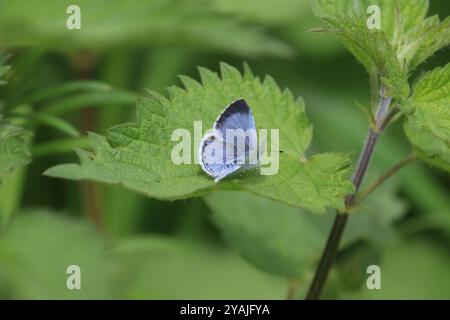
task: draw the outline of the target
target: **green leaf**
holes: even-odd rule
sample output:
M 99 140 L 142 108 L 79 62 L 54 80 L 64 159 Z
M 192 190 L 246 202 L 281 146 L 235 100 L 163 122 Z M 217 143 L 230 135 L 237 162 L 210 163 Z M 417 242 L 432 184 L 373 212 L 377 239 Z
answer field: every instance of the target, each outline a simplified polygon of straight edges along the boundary
M 366 19 L 370 16 L 367 12 L 367 8 L 372 5 L 378 5 L 380 8 L 381 28 L 388 39 L 393 43 L 397 40 L 397 37 L 410 30 L 420 23 L 425 17 L 428 10 L 428 0 L 341 0 L 337 1 L 333 0 L 310 0 L 311 7 L 316 15 L 322 18 L 328 17 L 357 16 Z
M 130 299 L 283 299 L 286 291 L 286 283 L 284 279 L 277 278 L 264 274 L 253 268 L 240 258 L 220 248 L 214 248 L 203 246 L 197 243 L 195 246 L 175 240 L 161 237 L 145 237 L 127 239 L 119 243 L 112 254 L 127 267 L 121 279 L 121 298 Z
M 39 157 L 72 152 L 78 148 L 89 148 L 89 140 L 87 136 L 79 136 L 81 137 L 69 138 L 65 138 L 52 140 L 33 145 L 32 153 L 34 158 Z
M 46 125 L 62 132 L 70 136 L 75 137 L 79 136 L 80 132 L 69 122 L 63 119 L 49 114 L 41 113 L 35 113 L 33 116 L 33 120 Z
M 170 88 L 170 100 L 153 92 L 150 98 L 141 99 L 138 104 L 138 122 L 121 124 L 110 129 L 106 138 L 96 134 L 90 134 L 91 144 L 94 152 L 77 151 L 82 164 L 59 165 L 46 171 L 47 175 L 72 179 L 88 179 L 106 183 L 119 184 L 152 197 L 169 200 L 191 197 L 218 189 L 246 190 L 265 197 L 285 202 L 294 206 L 301 206 L 317 211 L 323 211 L 326 206 L 342 208 L 344 196 L 352 192 L 353 185 L 346 177 L 350 168 L 349 158 L 341 154 L 319 154 L 306 159 L 304 155 L 311 141 L 312 135 L 312 128 L 305 113 L 303 100 L 294 100 L 293 95 L 287 90 L 281 91 L 272 78 L 268 77 L 262 82 L 253 76 L 248 67 L 243 77 L 237 70 L 226 64 L 221 64 L 222 77 L 206 69 L 200 68 L 202 84 L 186 77 L 181 77 L 186 89 L 175 87 Z M 190 131 L 192 137 L 194 121 L 202 121 L 204 130 L 211 128 L 214 121 L 226 105 L 241 97 L 245 98 L 253 110 L 257 127 L 271 129 L 279 129 L 279 148 L 284 152 L 279 154 L 279 173 L 269 176 L 254 175 L 252 170 L 240 176 L 231 177 L 217 184 L 203 172 L 198 164 L 187 164 L 175 165 L 171 160 L 172 148 L 181 142 L 170 141 L 175 129 L 185 128 Z M 197 147 L 201 137 L 194 137 L 194 144 L 190 150 L 195 154 L 190 160 L 197 159 Z
M 183 1 L 161 0 L 144 1 L 138 0 L 130 0 L 125 3 L 117 3 L 113 5 L 107 0 L 81 0 L 76 3 L 81 9 L 81 29 L 71 30 L 65 26 L 69 16 L 66 12 L 68 6 L 75 3 L 68 0 L 47 0 L 44 7 L 37 1 L 4 0 L 0 12 L 0 39 L 3 46 L 14 47 L 39 45 L 65 52 L 85 48 L 92 48 L 96 51 L 105 51 L 111 47 L 150 46 L 170 46 L 212 50 L 248 56 L 263 55 L 290 56 L 293 50 L 282 42 L 259 29 L 236 20 L 234 17 L 215 13 L 212 3 L 206 0 L 192 0 L 188 3 Z
M 328 31 L 332 32 L 364 66 L 369 73 L 379 75 L 382 81 L 389 90 L 388 95 L 401 100 L 409 96 L 409 89 L 407 81 L 409 73 L 421 63 L 437 51 L 450 43 L 450 18 L 446 18 L 442 23 L 437 16 L 425 18 L 428 8 L 428 0 L 345 0 L 341 1 L 323 0 L 311 0 L 311 5 L 315 13 L 324 20 L 328 27 Z M 367 8 L 374 4 L 380 6 L 381 24 L 381 30 L 370 30 L 365 23 L 370 16 L 366 12 Z
M 15 169 L 25 165 L 31 161 L 30 140 L 32 133 L 12 124 L 7 123 L 0 118 L 0 178 L 11 173 Z
M 340 40 L 365 68 L 368 72 L 378 74 L 388 89 L 388 94 L 393 97 L 400 98 L 408 95 L 409 91 L 407 80 L 407 73 L 402 69 L 400 64 L 396 57 L 395 50 L 389 41 L 384 32 L 368 29 L 366 25 L 366 18 L 355 16 L 342 16 L 338 17 L 323 18 L 330 28 L 328 31 L 333 32 L 338 40 Z
M 22 195 L 22 191 L 25 180 L 26 171 L 26 167 L 22 167 L 16 169 L 10 174 L 1 178 L 0 189 L 0 226 L 2 227 L 7 224 L 9 220 L 12 215 L 20 206 Z
M 269 273 L 290 278 L 294 277 L 304 280 L 313 269 L 323 249 L 334 218 L 335 212 L 329 212 L 325 215 L 314 215 L 306 210 L 296 208 L 274 201 L 239 192 L 224 191 L 212 193 L 203 198 L 211 209 L 213 222 L 218 226 L 227 244 L 258 268 Z M 394 195 L 392 185 L 387 188 L 382 188 L 370 196 L 367 201 L 351 215 L 341 245 L 342 249 L 362 239 L 369 241 L 377 246 L 384 246 L 396 240 L 396 234 L 393 228 L 393 223 L 401 217 L 405 211 L 405 204 Z
M 226 191 L 212 193 L 204 198 L 207 204 L 212 210 L 214 223 L 221 229 L 224 238 L 230 247 L 234 249 L 250 262 L 262 270 L 277 275 L 302 278 L 309 272 L 319 257 L 324 245 L 330 226 L 332 216 L 313 215 L 304 210 L 288 206 L 271 200 L 258 197 L 242 192 Z
M 28 103 L 33 103 L 63 95 L 74 93 L 81 91 L 108 91 L 112 90 L 111 85 L 103 82 L 91 80 L 80 80 L 76 81 L 72 81 L 57 85 L 40 91 L 32 95 L 27 99 Z
M 110 104 L 130 104 L 135 103 L 137 96 L 133 93 L 122 90 L 116 90 L 108 92 L 101 92 L 103 91 L 81 93 L 65 98 L 59 100 L 43 108 L 41 112 L 53 115 L 59 115 L 68 112 L 84 108 L 88 106 L 93 107 L 104 106 Z
M 64 217 L 57 213 L 44 210 L 32 210 L 18 214 L 3 231 L 0 237 L 0 294 L 1 298 L 18 299 L 103 299 L 114 298 L 113 290 L 114 262 L 109 256 L 104 242 L 95 232 L 92 227 L 83 222 Z M 81 273 L 81 290 L 69 290 L 66 286 L 66 282 L 69 275 L 66 271 L 69 265 L 76 265 L 80 267 Z
M 389 0 L 365 1 L 369 4 L 379 4 L 381 11 L 381 20 L 382 28 L 390 41 L 395 46 L 398 40 L 407 32 L 419 24 L 425 17 L 427 13 L 429 5 L 429 0 Z
M 398 60 L 405 64 L 405 68 L 412 70 L 414 69 L 437 51 L 449 45 L 450 43 L 450 17 L 447 17 L 444 21 L 440 22 L 438 16 L 433 16 L 425 19 L 419 23 L 405 34 L 398 46 L 397 52 Z
M 425 161 L 431 164 L 450 172 L 450 63 L 444 67 L 437 68 L 423 76 L 414 88 L 414 92 L 407 105 L 403 107 L 407 117 L 405 124 L 405 132 L 419 156 Z

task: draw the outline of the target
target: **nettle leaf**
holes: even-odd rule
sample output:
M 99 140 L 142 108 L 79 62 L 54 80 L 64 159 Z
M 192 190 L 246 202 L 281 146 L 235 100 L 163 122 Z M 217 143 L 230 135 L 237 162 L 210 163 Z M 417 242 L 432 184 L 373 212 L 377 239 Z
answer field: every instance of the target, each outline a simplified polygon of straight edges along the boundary
M 397 56 L 399 61 L 404 64 L 404 68 L 410 70 L 414 69 L 441 48 L 447 47 L 450 43 L 450 17 L 447 17 L 444 21 L 440 22 L 438 16 L 433 16 L 425 19 L 409 30 L 399 41 L 397 52 Z
M 396 54 L 394 49 L 386 36 L 383 32 L 368 29 L 366 25 L 366 18 L 357 16 L 339 16 L 341 17 L 327 18 L 322 19 L 329 25 L 329 31 L 334 33 L 337 39 L 341 41 L 346 47 L 358 60 L 365 68 L 370 73 L 375 73 L 379 75 L 389 90 L 388 94 L 393 97 L 400 97 L 407 96 L 409 92 L 407 80 L 407 73 L 402 70 L 401 66 L 396 58 Z
M 450 172 L 450 63 L 444 67 L 437 68 L 423 76 L 419 82 L 415 86 L 413 94 L 405 108 L 405 112 L 408 116 L 405 125 L 405 132 L 418 154 L 424 161 Z
M 282 203 L 237 191 L 215 192 L 203 197 L 212 212 L 212 220 L 222 232 L 223 237 L 227 244 L 259 269 L 280 276 L 305 279 L 313 269 L 321 254 L 335 215 L 335 211 L 323 215 L 314 215 L 304 209 L 295 208 Z M 347 247 L 359 240 L 366 240 L 378 247 L 386 245 L 396 239 L 396 234 L 392 224 L 405 213 L 405 204 L 396 197 L 392 185 L 388 184 L 375 192 L 352 215 L 343 237 L 341 248 Z
M 327 17 L 358 16 L 366 20 L 369 16 L 367 9 L 372 5 L 376 5 L 380 7 L 381 28 L 386 36 L 391 41 L 395 41 L 398 36 L 412 29 L 424 19 L 428 10 L 429 0 L 342 0 L 338 1 L 332 0 L 310 0 L 311 7 L 316 15 L 322 18 Z
M 294 206 L 300 206 L 321 212 L 326 207 L 342 208 L 344 196 L 353 191 L 353 184 L 346 178 L 349 171 L 350 162 L 348 156 L 333 153 L 317 154 L 306 160 L 305 152 L 310 144 L 312 136 L 312 128 L 306 115 L 303 100 L 295 100 L 289 89 L 281 91 L 273 79 L 267 76 L 262 82 L 247 69 L 242 76 L 237 69 L 225 64 L 221 64 L 221 77 L 209 70 L 200 67 L 201 83 L 187 77 L 180 77 L 186 89 L 175 87 L 169 89 L 170 99 L 154 93 L 138 102 L 138 123 L 126 123 L 111 128 L 106 137 L 95 134 L 90 134 L 93 152 L 77 150 L 82 164 L 69 164 L 56 166 L 46 171 L 46 175 L 72 179 L 89 179 L 107 183 L 119 184 L 152 197 L 169 200 L 187 198 L 218 189 L 245 190 L 269 198 L 281 201 Z M 176 130 L 182 128 L 189 130 L 194 141 L 191 145 L 191 161 L 195 161 L 198 157 L 197 151 L 203 132 L 194 137 L 194 121 L 202 121 L 203 131 L 212 128 L 213 123 L 225 106 L 239 98 L 244 98 L 252 108 L 257 128 L 275 129 L 279 129 L 279 148 L 284 152 L 279 154 L 279 172 L 274 175 L 260 175 L 250 171 L 240 176 L 231 177 L 217 184 L 201 170 L 200 165 L 194 163 L 177 165 L 172 162 L 171 157 L 174 147 L 181 142 L 171 140 L 172 133 Z
M 32 133 L 21 128 L 3 121 L 0 116 L 0 178 L 11 173 L 15 169 L 24 165 L 25 165 L 31 161 L 30 141 Z
M 321 0 L 311 0 L 311 4 L 315 13 L 324 20 L 328 27 L 328 31 L 334 32 L 336 36 L 363 65 L 369 73 L 376 73 L 389 90 L 388 94 L 394 98 L 403 99 L 409 95 L 408 76 L 410 72 L 438 50 L 448 45 L 450 40 L 450 21 L 447 17 L 442 23 L 436 15 L 425 19 L 428 8 L 428 0 L 345 0 L 341 1 Z M 380 9 L 381 23 L 381 30 L 370 30 L 367 25 L 368 16 L 367 9 L 371 5 L 378 5 Z

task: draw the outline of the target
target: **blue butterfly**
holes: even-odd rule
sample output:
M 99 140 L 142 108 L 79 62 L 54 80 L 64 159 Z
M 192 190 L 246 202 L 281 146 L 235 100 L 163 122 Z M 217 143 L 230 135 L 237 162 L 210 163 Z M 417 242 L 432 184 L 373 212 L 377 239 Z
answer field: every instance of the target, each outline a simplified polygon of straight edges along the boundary
M 259 166 L 259 162 L 260 154 L 257 153 L 257 137 L 255 123 L 252 111 L 244 99 L 240 99 L 233 102 L 225 108 L 223 112 L 219 115 L 214 124 L 212 133 L 206 134 L 201 141 L 199 149 L 199 162 L 203 171 L 214 178 L 216 183 L 222 179 L 239 170 L 243 170 L 253 168 Z

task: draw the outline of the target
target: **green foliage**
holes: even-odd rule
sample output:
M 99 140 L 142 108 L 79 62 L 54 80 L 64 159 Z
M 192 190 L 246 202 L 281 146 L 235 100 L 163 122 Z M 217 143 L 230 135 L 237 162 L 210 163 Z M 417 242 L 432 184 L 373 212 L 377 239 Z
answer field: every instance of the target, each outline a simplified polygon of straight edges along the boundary
M 327 25 L 322 30 L 333 32 L 335 38 L 307 31 L 319 22 L 311 12 L 307 1 L 167 0 L 115 2 L 79 0 L 76 4 L 67 0 L 29 1 L 0 0 L 0 47 L 12 54 L 10 59 L 0 52 L 0 111 L 7 120 L 0 123 L 0 299 L 74 298 L 179 299 L 281 299 L 287 296 L 288 278 L 299 284 L 294 298 L 304 298 L 331 226 L 336 211 L 330 208 L 321 216 L 308 211 L 324 211 L 325 207 L 341 207 L 346 194 L 350 192 L 348 150 L 354 159 L 367 131 L 366 115 L 354 110 L 355 100 L 367 105 L 366 75 L 356 68 L 353 57 L 342 55 L 343 43 L 369 72 L 372 85 L 378 77 L 394 98 L 391 107 L 401 109 L 408 140 L 404 138 L 401 126 L 391 125 L 379 139 L 361 190 L 413 150 L 427 162 L 449 171 L 448 65 L 425 74 L 418 66 L 450 41 L 449 2 L 432 0 L 430 8 L 435 16 L 427 17 L 428 0 L 311 0 L 312 7 Z M 374 191 L 356 208 L 350 208 L 350 217 L 322 298 L 362 299 L 448 298 L 448 241 L 450 234 L 450 199 L 448 195 L 448 175 L 436 175 L 434 170 L 417 160 Z M 195 165 L 175 166 L 170 162 L 172 129 L 183 127 L 191 131 L 194 120 L 203 120 L 203 131 L 210 128 L 219 113 L 232 99 L 246 97 L 255 114 L 257 127 L 281 128 L 281 168 L 277 177 L 258 176 L 251 171 L 225 179 L 216 185 Z M 252 70 L 273 75 L 280 87 L 289 87 L 296 97 L 300 93 L 309 106 L 307 118 L 302 100 L 295 101 L 288 91 L 282 93 L 270 78 L 260 82 L 248 69 L 242 75 L 225 65 L 221 76 L 201 68 L 201 84 L 182 76 L 185 89 L 171 88 L 168 99 L 153 92 L 139 100 L 137 121 L 133 105 L 144 86 L 160 92 L 181 73 L 196 78 L 195 64 L 214 68 L 218 60 L 228 60 L 236 64 L 251 58 Z M 41 175 L 44 169 L 59 163 L 76 162 L 72 149 L 77 149 L 82 164 L 60 165 L 49 170 L 57 176 L 125 184 L 127 188 L 52 179 Z M 81 263 L 81 291 L 66 290 L 66 265 Z M 373 264 L 382 266 L 382 290 L 366 290 L 367 266 Z M 82 30 L 66 30 L 67 5 L 78 4 L 81 8 Z M 381 6 L 382 31 L 367 29 L 368 4 Z M 66 207 L 70 217 L 46 210 L 22 210 L 34 206 Z M 5 132 L 20 157 L 6 157 Z M 446 65 L 448 57 L 441 53 L 431 58 L 428 65 Z M 193 198 L 179 201 L 162 201 L 141 197 L 140 193 L 166 200 Z M 409 75 L 422 75 L 417 83 L 408 83 Z M 294 54 L 290 46 L 295 47 L 296 59 L 279 59 Z M 92 217 L 100 226 L 98 230 L 89 225 Z M 85 135 L 85 129 L 103 134 Z M 190 145 L 196 153 L 199 140 Z M 373 87 L 372 106 L 378 91 Z
M 17 126 L 8 123 L 0 118 L 0 178 L 11 173 L 15 169 L 25 165 L 30 162 L 31 158 L 30 145 L 31 132 L 25 130 Z
M 305 98 L 313 108 L 309 108 L 309 115 L 314 125 L 315 130 L 314 140 L 316 145 L 320 146 L 323 150 L 336 151 L 353 150 L 361 146 L 361 138 L 367 131 L 366 115 L 361 112 L 355 112 L 354 105 L 355 96 L 361 99 L 356 90 L 350 90 L 344 93 L 342 86 L 336 85 L 324 94 L 323 90 L 312 86 Z M 397 174 L 398 178 L 393 178 L 398 181 L 398 186 L 408 203 L 409 207 L 420 212 L 424 225 L 431 225 L 438 226 L 446 234 L 450 229 L 450 200 L 446 186 L 435 182 L 435 178 L 421 162 L 408 165 Z M 371 168 L 365 181 L 369 183 L 391 168 L 393 164 L 398 162 L 407 156 L 411 151 L 411 146 L 404 138 L 400 128 L 393 125 L 386 134 L 390 136 L 380 139 L 377 148 L 377 155 L 371 163 Z M 386 208 L 381 204 L 386 203 L 386 199 L 381 199 L 373 203 L 382 206 L 377 210 L 372 210 L 373 213 L 385 212 Z M 359 219 L 359 214 L 354 214 L 349 222 Z M 365 206 L 367 202 L 372 201 L 370 196 L 361 206 Z M 329 112 L 330 105 L 336 112 Z M 370 228 L 370 224 L 366 225 L 373 231 L 378 228 Z M 383 233 L 378 232 L 380 238 L 383 238 Z M 389 192 L 396 193 L 395 188 Z M 350 66 L 344 66 L 343 69 L 350 68 Z M 407 108 L 403 111 L 407 114 Z
M 99 51 L 114 46 L 143 44 L 149 46 L 165 46 L 176 45 L 213 50 L 218 50 L 250 56 L 262 54 L 288 56 L 292 54 L 292 50 L 284 43 L 232 18 L 214 13 L 213 7 L 209 1 L 203 0 L 184 1 L 158 0 L 143 2 L 139 0 L 132 0 L 112 5 L 108 0 L 93 1 L 81 0 L 76 3 L 81 8 L 81 30 L 70 30 L 65 27 L 68 16 L 65 9 L 74 2 L 67 0 L 62 1 L 58 0 L 47 1 L 44 7 L 40 1 L 7 0 L 0 3 L 0 43 L 9 47 L 43 45 L 61 51 L 95 46 Z
M 65 138 L 57 139 L 49 141 L 34 145 L 32 150 L 33 158 L 45 156 L 69 153 L 73 152 L 74 149 L 79 148 L 89 148 L 90 144 L 89 143 L 89 138 L 86 136 L 78 136 L 80 137 L 69 138 Z
M 327 280 L 327 285 L 324 289 L 322 297 L 329 300 L 342 298 L 346 292 L 357 292 L 360 290 L 367 290 L 366 282 L 368 277 L 366 270 L 367 266 L 372 265 L 379 265 L 383 262 L 382 250 L 375 246 L 369 244 L 365 242 L 361 242 L 340 251 L 337 256 L 332 269 Z M 382 278 L 383 283 L 384 278 Z
M 384 33 L 377 31 L 373 31 L 367 28 L 365 18 L 357 16 L 344 16 L 340 17 L 331 17 L 323 18 L 330 28 L 328 31 L 334 32 L 336 36 L 347 48 L 363 65 L 369 73 L 379 75 L 389 89 L 388 94 L 393 97 L 400 98 L 408 94 L 407 74 L 401 67 L 395 55 L 395 51 Z
M 289 278 L 295 277 L 302 278 L 310 271 L 320 254 L 330 226 L 330 220 L 328 216 L 313 215 L 306 211 L 267 199 L 262 199 L 244 192 L 234 192 L 226 191 L 213 193 L 205 197 L 206 202 L 213 212 L 213 221 L 221 230 L 224 238 L 228 244 L 254 265 L 263 270 L 271 273 Z
M 112 298 L 112 281 L 114 274 L 114 263 L 107 253 L 104 241 L 97 235 L 92 227 L 83 222 L 58 216 L 54 213 L 46 210 L 34 210 L 29 212 L 21 212 L 0 235 L 0 296 L 3 298 L 18 299 L 103 299 Z M 81 270 L 81 290 L 68 290 L 66 286 L 67 268 L 71 265 L 78 265 Z
M 441 48 L 446 47 L 450 42 L 450 18 L 440 22 L 437 16 L 425 18 L 428 8 L 428 0 L 364 1 L 342 1 L 312 0 L 311 4 L 316 14 L 321 17 L 328 24 L 328 31 L 332 31 L 364 66 L 370 73 L 379 75 L 382 81 L 389 91 L 387 94 L 399 100 L 401 109 L 407 113 L 408 121 L 405 125 L 405 132 L 421 158 L 430 163 L 449 171 L 449 137 L 447 120 L 449 117 L 448 108 L 450 96 L 448 82 L 448 65 L 442 69 L 437 69 L 423 78 L 415 87 L 412 97 L 408 98 L 409 94 L 408 77 L 411 71 Z M 379 5 L 381 12 L 381 31 L 369 30 L 365 25 L 367 17 L 364 10 L 371 4 Z
M 378 248 L 385 248 L 398 240 L 398 232 L 395 228 L 395 224 L 405 215 L 407 208 L 406 204 L 396 193 L 398 186 L 396 183 L 388 182 L 375 191 L 351 213 L 342 241 L 342 247 L 352 244 L 357 240 L 364 240 Z M 372 177 L 368 176 L 368 180 Z
M 72 164 L 55 166 L 46 171 L 47 175 L 78 180 L 89 179 L 107 183 L 120 184 L 131 189 L 159 199 L 178 199 L 198 195 L 214 189 L 246 190 L 262 196 L 319 211 L 328 206 L 342 209 L 344 196 L 352 191 L 352 184 L 346 178 L 349 168 L 349 158 L 339 154 L 318 154 L 304 162 L 300 161 L 311 141 L 312 129 L 306 116 L 302 100 L 295 101 L 289 90 L 281 91 L 272 78 L 268 77 L 262 82 L 247 69 L 243 76 L 235 69 L 223 63 L 221 67 L 222 78 L 207 69 L 200 68 L 202 85 L 189 77 L 180 77 L 186 89 L 175 87 L 169 88 L 170 100 L 153 93 L 151 98 L 143 99 L 138 103 L 138 122 L 134 124 L 126 123 L 109 129 L 107 139 L 97 134 L 90 134 L 92 146 L 95 153 L 78 150 L 81 165 Z M 175 143 L 171 141 L 171 136 L 175 129 L 185 128 L 191 131 L 195 121 L 202 120 L 204 124 L 212 124 L 217 116 L 227 104 L 240 97 L 244 97 L 253 109 L 258 128 L 280 129 L 280 170 L 277 175 L 265 176 L 257 176 L 249 174 L 226 181 L 217 185 L 202 172 L 198 164 L 175 165 L 171 160 L 171 154 Z M 191 160 L 198 158 L 196 153 Z M 193 146 L 193 150 L 197 151 L 197 147 Z
M 0 235 L 0 298 L 7 299 L 164 299 L 175 298 L 205 299 L 212 297 L 218 299 L 247 298 L 275 299 L 284 296 L 285 284 L 284 280 L 266 275 L 256 270 L 237 257 L 223 249 L 215 249 L 205 246 L 188 244 L 164 237 L 144 236 L 107 244 L 86 221 L 66 217 L 61 213 L 44 210 L 34 209 L 20 212 Z M 66 281 L 69 276 L 66 272 L 69 265 L 78 265 L 81 271 L 81 290 L 67 290 Z M 217 276 L 217 269 L 221 270 L 220 277 Z M 237 283 L 246 285 L 241 288 Z
M 313 215 L 306 210 L 296 208 L 268 199 L 264 199 L 242 192 L 213 192 L 203 198 L 212 211 L 214 223 L 219 227 L 227 244 L 242 255 L 247 260 L 263 271 L 289 278 L 293 277 L 305 280 L 319 258 L 332 223 L 334 212 L 330 212 L 323 216 Z M 396 233 L 393 229 L 393 224 L 405 213 L 405 205 L 393 193 L 394 187 L 390 185 L 369 196 L 369 201 L 356 210 L 349 221 L 341 247 L 346 247 L 360 240 L 365 240 L 379 247 L 389 244 L 396 240 Z
M 130 238 L 118 243 L 112 254 L 124 265 L 123 275 L 118 283 L 121 289 L 120 294 L 123 298 L 130 299 L 248 299 L 281 299 L 285 294 L 285 280 L 264 274 L 255 269 L 234 255 L 220 248 L 212 248 L 198 243 L 194 245 L 163 237 L 145 236 L 146 237 Z
M 448 270 L 448 265 L 450 261 L 447 248 L 436 243 L 424 237 L 417 237 L 413 239 L 410 238 L 399 243 L 395 246 L 389 248 L 385 251 L 382 259 L 380 265 L 382 272 L 382 290 L 369 290 L 363 285 L 359 290 L 351 292 L 343 292 L 340 290 L 339 298 L 346 299 L 409 299 L 413 300 L 428 299 L 443 300 L 448 299 L 448 287 L 442 284 L 449 283 L 450 277 Z
M 15 170 L 10 174 L 1 178 L 0 191 L 0 225 L 2 226 L 6 225 L 10 218 L 12 214 L 20 208 L 21 198 L 21 194 L 24 183 L 24 178 L 26 171 L 26 167 L 22 167 Z
M 43 108 L 42 112 L 54 115 L 59 115 L 68 112 L 86 108 L 86 106 L 104 106 L 112 103 L 123 104 L 133 104 L 137 97 L 135 94 L 122 90 L 103 91 L 84 92 L 74 95 L 69 98 L 64 97 L 55 102 L 50 104 Z
M 247 1 L 231 0 L 217 0 L 212 2 L 214 9 L 221 13 L 230 14 L 237 14 L 246 19 L 271 25 L 289 25 L 295 22 L 295 20 L 299 18 L 306 9 L 308 5 L 307 1 L 287 0 L 272 1 L 272 0 Z
M 389 95 L 400 100 L 405 99 L 409 93 L 407 78 L 410 72 L 438 50 L 448 45 L 450 40 L 450 22 L 448 18 L 441 22 L 437 16 L 425 19 L 428 8 L 428 0 L 387 0 L 371 1 L 367 0 L 349 1 L 311 0 L 311 4 L 316 14 L 324 20 L 328 27 L 326 30 L 332 32 L 363 65 L 369 73 L 379 75 L 389 91 Z M 373 4 L 379 5 L 381 12 L 381 30 L 370 30 L 366 25 L 367 18 L 366 9 Z
M 42 113 L 38 113 L 33 115 L 33 120 L 41 124 L 43 124 L 58 130 L 63 133 L 73 137 L 76 137 L 80 135 L 80 133 L 77 128 L 76 128 L 70 123 L 61 118 L 48 114 Z
M 444 67 L 437 68 L 432 71 L 425 74 L 415 86 L 413 94 L 405 108 L 408 115 L 405 125 L 405 131 L 408 137 L 418 154 L 424 161 L 450 172 L 450 63 Z
M 320 17 L 334 17 L 351 16 L 368 17 L 366 10 L 371 5 L 378 5 L 381 10 L 381 27 L 389 41 L 396 41 L 397 37 L 410 30 L 420 23 L 426 15 L 428 8 L 429 0 L 342 0 L 338 1 L 330 0 L 310 0 L 310 3 L 316 15 Z
M 404 63 L 405 67 L 410 70 L 414 69 L 441 48 L 447 47 L 450 43 L 450 18 L 448 17 L 440 22 L 438 16 L 431 16 L 421 21 L 407 32 L 398 45 L 397 54 L 399 61 Z
M 10 66 L 5 64 L 6 56 L 5 54 L 0 51 L 0 86 L 6 84 L 6 81 L 2 79 L 6 73 L 10 70 Z
M 27 101 L 29 103 L 34 103 L 47 100 L 48 99 L 56 98 L 70 94 L 78 93 L 83 92 L 108 92 L 114 88 L 110 85 L 101 81 L 85 80 L 76 80 L 56 85 L 36 92 L 29 97 Z

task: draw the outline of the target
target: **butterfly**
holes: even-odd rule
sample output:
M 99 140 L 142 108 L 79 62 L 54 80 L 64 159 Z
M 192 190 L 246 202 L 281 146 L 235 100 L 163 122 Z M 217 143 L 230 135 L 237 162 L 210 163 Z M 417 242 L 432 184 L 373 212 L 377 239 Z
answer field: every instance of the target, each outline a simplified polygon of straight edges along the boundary
M 227 106 L 214 123 L 212 132 L 204 136 L 199 147 L 199 162 L 203 171 L 214 178 L 216 183 L 235 172 L 253 168 L 259 166 L 259 162 L 260 154 L 258 154 L 257 138 L 255 122 L 252 111 L 244 99 L 238 99 Z

